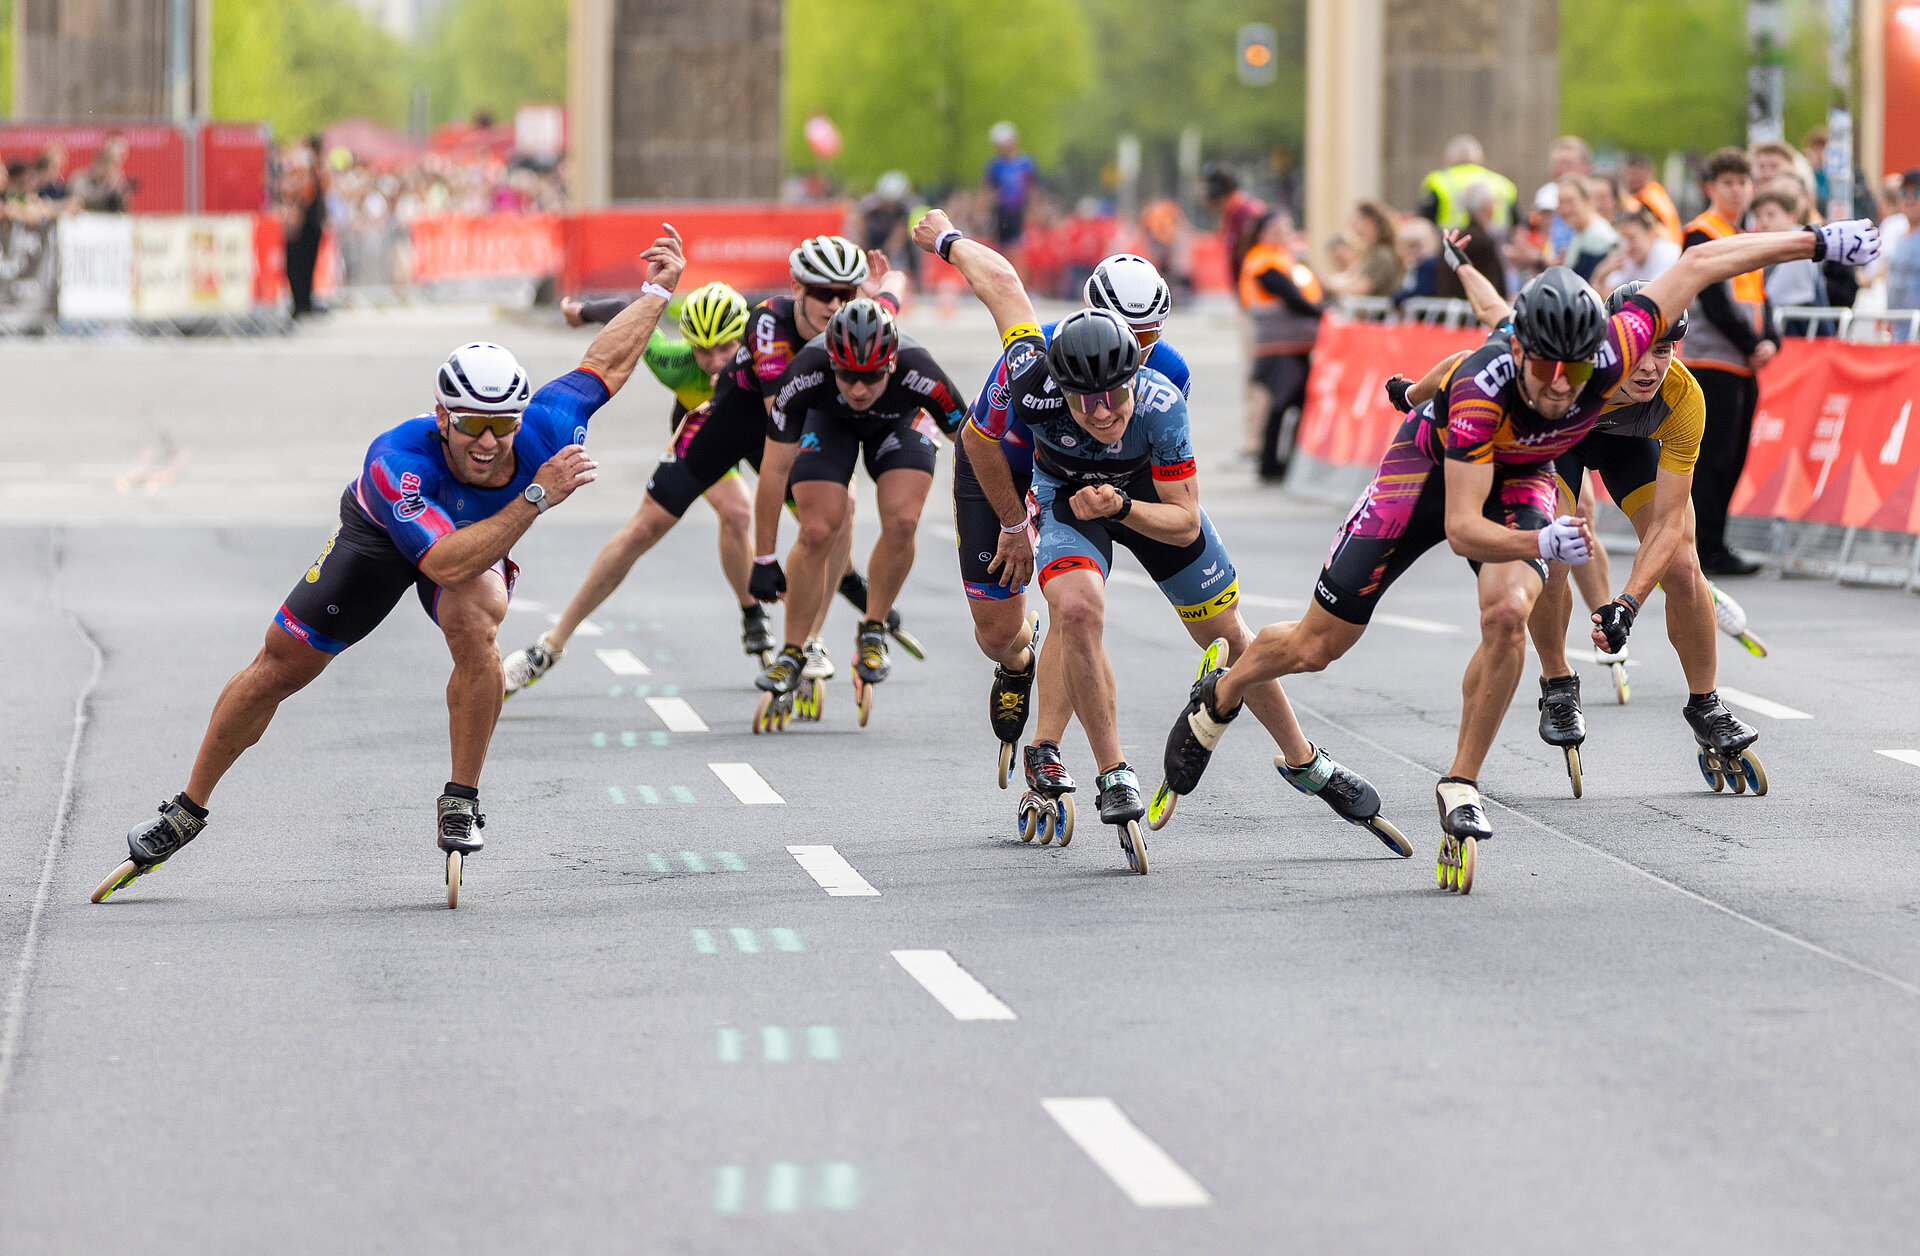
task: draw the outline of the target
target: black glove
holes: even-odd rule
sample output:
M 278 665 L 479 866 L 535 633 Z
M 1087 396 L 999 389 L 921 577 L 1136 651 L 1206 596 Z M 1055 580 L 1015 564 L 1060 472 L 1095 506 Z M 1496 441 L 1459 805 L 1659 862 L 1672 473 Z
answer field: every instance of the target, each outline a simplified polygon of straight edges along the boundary
M 1385 390 L 1391 404 L 1401 413 L 1410 413 L 1413 407 L 1408 397 L 1412 382 L 1403 376 L 1396 375 L 1385 381 Z
M 779 561 L 775 559 L 765 563 L 755 562 L 750 573 L 749 584 L 750 595 L 760 603 L 776 603 L 786 591 L 787 583 Z
M 1637 612 L 1637 600 L 1624 593 L 1620 598 L 1604 605 L 1593 614 L 1594 621 L 1606 640 L 1606 653 L 1619 654 L 1626 643 Z

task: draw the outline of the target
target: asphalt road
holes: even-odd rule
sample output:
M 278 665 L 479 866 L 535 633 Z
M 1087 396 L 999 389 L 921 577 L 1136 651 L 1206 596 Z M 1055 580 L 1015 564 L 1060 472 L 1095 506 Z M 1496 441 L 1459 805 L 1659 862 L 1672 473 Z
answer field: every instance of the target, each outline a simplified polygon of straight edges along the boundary
M 1497 828 L 1467 899 L 1435 889 L 1433 779 L 1449 758 L 1475 613 L 1465 564 L 1436 552 L 1396 587 L 1364 643 L 1331 671 L 1288 685 L 1313 737 L 1377 785 L 1417 852 L 1405 862 L 1276 779 L 1261 730 L 1239 724 L 1136 878 L 1088 803 L 1070 847 L 1021 845 L 983 714 L 990 669 L 973 648 L 938 488 L 902 609 L 931 658 L 897 660 L 867 729 L 854 727 L 844 607 L 828 631 L 840 667 L 822 724 L 750 736 L 754 693 L 704 507 L 645 561 L 549 678 L 507 704 L 482 793 L 489 824 L 458 912 L 445 910 L 431 814 L 445 772 L 444 644 L 411 601 L 292 702 L 222 787 L 202 839 L 100 908 L 86 895 L 124 853 L 123 832 L 181 786 L 212 700 L 320 547 L 368 438 L 423 405 L 432 367 L 454 342 L 493 334 L 542 374 L 577 361 L 582 335 L 459 311 L 341 317 L 287 343 L 0 343 L 10 450 L 0 468 L 0 623 L 12 665 L 0 750 L 0 1252 L 42 1253 L 1910 1252 L 1920 1212 L 1920 864 L 1912 834 L 1920 783 L 1920 604 L 1900 593 L 1758 579 L 1735 585 L 1773 657 L 1722 652 L 1723 682 L 1803 719 L 1757 714 L 1772 791 L 1763 799 L 1708 793 L 1694 765 L 1680 671 L 1650 614 L 1635 637 L 1632 704 L 1611 705 L 1601 670 L 1588 666 L 1587 796 L 1570 799 L 1560 756 L 1537 741 L 1529 679 L 1484 774 Z M 1184 315 L 1171 332 L 1194 361 L 1204 491 L 1258 623 L 1298 613 L 1339 511 L 1258 488 L 1232 464 L 1238 345 L 1227 323 Z M 503 647 L 531 641 L 636 497 L 664 436 L 665 394 L 639 381 L 595 422 L 604 477 L 529 533 Z M 1107 622 L 1128 753 L 1151 770 L 1197 656 L 1167 604 L 1123 558 Z M 969 386 L 982 378 L 995 344 L 975 312 L 925 310 L 908 323 Z M 1068 767 L 1091 786 L 1085 744 L 1070 742 Z

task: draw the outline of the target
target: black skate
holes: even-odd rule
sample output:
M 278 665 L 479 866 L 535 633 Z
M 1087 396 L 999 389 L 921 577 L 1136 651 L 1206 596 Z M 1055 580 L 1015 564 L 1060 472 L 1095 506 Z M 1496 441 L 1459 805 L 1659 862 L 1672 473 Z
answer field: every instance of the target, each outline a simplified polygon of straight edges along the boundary
M 1163 780 L 1153 793 L 1147 814 L 1150 830 L 1159 831 L 1171 817 L 1178 798 L 1195 790 L 1226 727 L 1239 713 L 1239 708 L 1222 716 L 1215 707 L 1215 692 L 1227 653 L 1227 641 L 1222 638 L 1211 642 L 1204 652 L 1188 702 L 1168 737 L 1163 757 Z
M 1728 710 L 1716 693 L 1709 695 L 1706 703 L 1697 706 L 1691 702 L 1682 710 L 1699 746 L 1698 761 L 1703 777 L 1716 793 L 1730 785 L 1737 795 L 1751 791 L 1757 796 L 1766 794 L 1768 787 L 1766 774 L 1758 756 L 1749 748 L 1757 741 L 1758 732 Z
M 1438 881 L 1441 888 L 1464 895 L 1470 892 L 1474 876 L 1478 842 L 1491 839 L 1492 833 L 1476 784 L 1453 777 L 1442 777 L 1436 789 L 1443 833 L 1437 868 Z
M 742 645 L 744 654 L 757 657 L 763 668 L 770 664 L 777 644 L 770 630 L 768 618 L 764 606 L 757 602 L 742 608 Z
M 97 904 L 106 900 L 109 896 L 160 865 L 197 836 L 205 827 L 206 819 L 193 817 L 177 800 L 168 800 L 158 806 L 158 816 L 134 826 L 127 835 L 128 857 L 94 892 L 90 901 Z
M 1028 789 L 1021 797 L 1018 809 L 1017 831 L 1023 842 L 1032 842 L 1037 836 L 1042 846 L 1057 841 L 1063 847 L 1071 842 L 1074 826 L 1074 808 L 1072 796 L 1077 787 L 1064 767 L 1058 744 L 1042 740 L 1024 748 L 1023 760 Z
M 886 680 L 890 673 L 890 662 L 883 622 L 867 619 L 861 622 L 856 636 L 854 666 L 854 684 L 859 725 L 865 727 L 870 714 L 875 685 Z
M 1587 734 L 1581 703 L 1580 682 L 1577 674 L 1563 677 L 1540 678 L 1542 697 L 1537 701 L 1540 712 L 1539 733 L 1544 743 L 1564 750 L 1573 796 L 1576 800 L 1582 796 L 1582 773 L 1579 749 Z
M 479 831 L 485 825 L 485 817 L 479 811 L 478 800 L 450 794 L 439 796 L 437 807 L 437 844 L 446 854 L 446 899 L 449 909 L 457 908 L 463 879 L 463 866 L 465 857 L 483 850 L 485 843 Z
M 1030 655 L 1028 668 L 1018 673 L 997 664 L 990 698 L 989 718 L 992 729 L 1000 744 L 998 764 L 998 781 L 1001 789 L 1008 788 L 1014 751 L 1023 735 L 1028 719 L 1031 692 L 1037 670 L 1039 630 L 1037 614 L 1028 617 L 1029 636 L 1028 651 Z
M 1397 855 L 1405 859 L 1412 854 L 1411 844 L 1395 826 L 1381 816 L 1381 800 L 1376 790 L 1366 779 L 1337 763 L 1321 748 L 1315 747 L 1314 759 L 1300 768 L 1291 767 L 1283 756 L 1276 756 L 1273 762 L 1283 779 L 1300 792 L 1316 796 L 1326 803 L 1345 821 L 1368 830 Z
M 805 682 L 802 674 L 807 659 L 800 648 L 789 644 L 785 646 L 761 675 L 756 677 L 755 685 L 765 692 L 757 707 L 752 724 L 752 732 L 759 733 L 784 730 L 795 709 L 795 695 L 804 682 L 818 687 L 819 682 Z
M 1131 870 L 1144 876 L 1148 871 L 1147 853 L 1143 835 L 1138 822 L 1146 813 L 1135 772 L 1125 762 L 1097 776 L 1101 822 L 1117 827 L 1119 843 Z
M 924 660 L 926 656 L 924 646 L 915 636 L 903 628 L 901 616 L 897 608 L 891 608 L 884 619 L 884 630 L 891 636 L 916 660 Z M 867 612 L 868 598 L 868 588 L 865 578 L 856 571 L 849 571 L 843 575 L 838 587 L 839 594 L 860 612 L 864 618 Z

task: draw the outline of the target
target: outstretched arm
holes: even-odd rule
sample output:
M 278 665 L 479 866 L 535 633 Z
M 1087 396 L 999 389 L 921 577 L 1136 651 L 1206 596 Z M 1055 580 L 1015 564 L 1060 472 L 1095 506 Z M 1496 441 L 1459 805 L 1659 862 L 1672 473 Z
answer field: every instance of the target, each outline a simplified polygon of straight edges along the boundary
M 1865 265 L 1879 256 L 1878 232 L 1871 220 L 1862 219 L 1782 232 L 1744 233 L 1720 239 L 1685 250 L 1678 261 L 1639 293 L 1656 304 L 1670 326 L 1707 286 L 1782 262 L 1805 259 L 1824 261 L 1830 257 L 1850 265 Z
M 980 241 L 960 237 L 951 243 L 946 259 L 959 271 L 994 318 L 1003 341 L 1011 329 L 1024 326 L 1037 326 L 1037 315 L 1016 271 L 1007 259 Z M 929 211 L 913 229 L 913 239 L 924 251 L 937 254 L 941 238 L 954 230 L 944 211 L 936 209 Z
M 1477 321 L 1490 329 L 1497 328 L 1511 316 L 1511 307 L 1491 281 L 1470 263 L 1462 249 L 1472 236 L 1456 231 L 1449 231 L 1443 238 L 1443 255 L 1458 277 Z
M 581 368 L 592 370 L 604 380 L 611 394 L 619 391 L 632 374 L 649 339 L 667 305 L 685 263 L 679 233 L 669 224 L 663 224 L 667 233 L 640 255 L 647 263 L 646 283 L 640 297 L 619 313 L 595 339 L 582 359 Z

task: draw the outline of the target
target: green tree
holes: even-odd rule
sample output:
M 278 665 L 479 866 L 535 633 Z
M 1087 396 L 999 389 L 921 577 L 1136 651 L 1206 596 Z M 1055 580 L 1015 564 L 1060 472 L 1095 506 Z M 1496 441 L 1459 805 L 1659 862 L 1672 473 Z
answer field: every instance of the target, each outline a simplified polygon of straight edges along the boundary
M 430 114 L 435 123 L 471 116 L 482 110 L 506 120 L 524 103 L 564 102 L 567 95 L 569 0 L 450 0 L 433 24 L 418 55 L 419 80 L 430 88 Z
M 1019 127 L 1024 147 L 1046 168 L 1058 158 L 1063 138 L 1062 111 L 1087 85 L 1090 60 L 1088 29 L 1077 0 L 846 0 L 789 0 L 786 11 L 785 127 L 789 169 L 820 167 L 802 133 L 809 115 L 822 112 L 840 128 L 846 147 L 830 169 L 852 187 L 864 186 L 885 170 L 899 168 L 925 187 L 973 184 L 992 150 L 987 131 L 1003 119 Z
M 270 123 L 281 138 L 297 137 L 348 117 L 363 116 L 393 126 L 405 119 L 403 52 L 396 40 L 370 21 L 348 0 L 215 0 L 213 7 L 212 115 L 216 118 Z
M 13 0 L 0 0 L 0 116 L 10 116 L 12 111 L 13 71 Z

